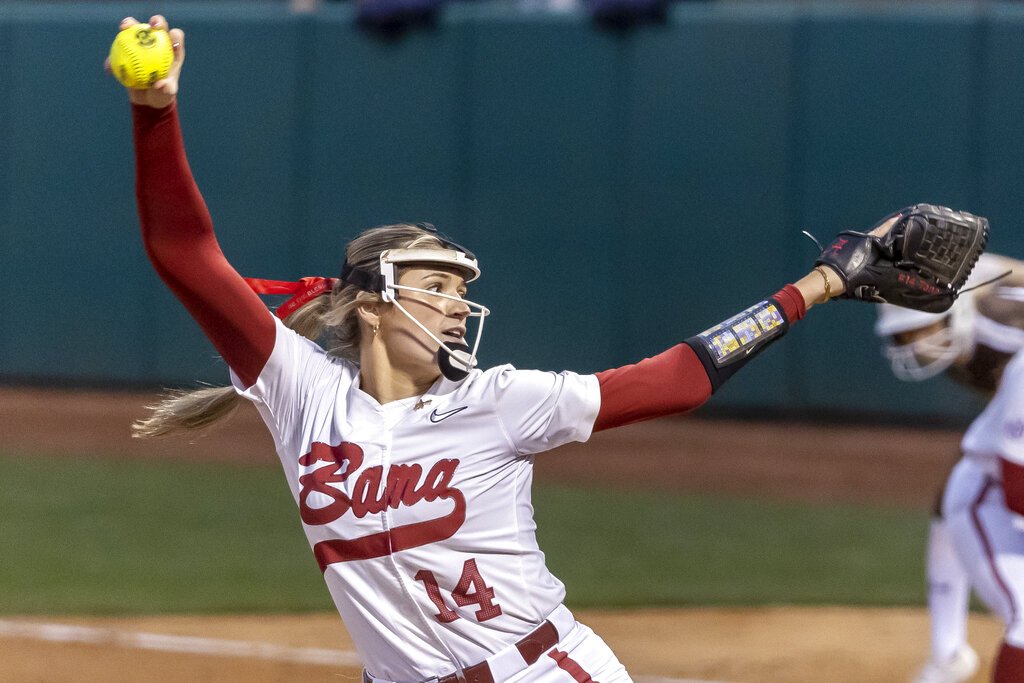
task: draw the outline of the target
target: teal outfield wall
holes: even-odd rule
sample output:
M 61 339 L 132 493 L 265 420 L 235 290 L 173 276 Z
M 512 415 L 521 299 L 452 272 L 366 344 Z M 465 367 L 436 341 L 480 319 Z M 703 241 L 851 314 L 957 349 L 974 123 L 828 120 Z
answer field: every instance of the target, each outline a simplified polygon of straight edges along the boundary
M 1024 256 L 1020 232 L 1024 138 L 1024 5 L 911 3 L 905 8 L 855 4 L 675 3 L 666 23 L 623 32 L 597 28 L 581 15 L 522 14 L 509 3 L 454 2 L 436 25 L 386 40 L 355 27 L 349 5 L 329 3 L 313 14 L 291 14 L 286 3 L 101 3 L 89 6 L 63 3 L 0 3 L 0 292 L 0 380 L 143 385 L 226 380 L 225 367 L 153 274 L 141 249 L 134 207 L 130 116 L 121 88 L 100 67 L 120 16 L 162 11 L 189 33 L 181 112 L 193 170 L 210 206 L 224 251 L 242 274 L 278 279 L 337 272 L 344 241 L 365 227 L 398 220 L 429 220 L 478 253 L 486 273 L 470 294 L 492 308 L 482 351 L 485 363 L 593 372 L 651 355 L 759 300 L 808 270 L 816 250 L 799 232 L 804 228 L 824 239 L 841 229 L 866 227 L 889 211 L 921 200 L 987 214 L 993 224 L 992 250 Z M 891 379 L 871 332 L 873 312 L 868 305 L 847 303 L 818 310 L 720 391 L 709 409 L 776 409 L 791 413 L 896 411 L 910 415 L 965 417 L 979 405 L 942 380 L 917 387 Z

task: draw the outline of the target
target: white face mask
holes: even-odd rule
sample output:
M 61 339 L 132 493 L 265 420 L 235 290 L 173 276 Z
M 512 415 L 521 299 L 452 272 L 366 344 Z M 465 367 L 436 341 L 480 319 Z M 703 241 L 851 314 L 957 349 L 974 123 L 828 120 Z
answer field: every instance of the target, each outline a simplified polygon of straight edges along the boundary
M 968 292 L 961 295 L 951 308 L 945 314 L 929 314 L 883 304 L 880 308 L 875 331 L 886 339 L 882 354 L 889 359 L 892 371 L 897 378 L 904 381 L 922 381 L 940 374 L 960 359 L 967 359 L 973 351 L 976 341 L 975 325 L 977 317 L 974 292 Z M 943 325 L 930 334 L 903 345 L 894 344 L 894 335 L 909 333 L 939 323 Z
M 906 381 L 922 381 L 940 374 L 951 366 L 961 355 L 969 352 L 974 345 L 970 335 L 956 334 L 951 327 L 945 327 L 928 336 L 905 345 L 888 345 L 883 352 L 890 361 L 893 372 L 897 378 Z
M 476 356 L 482 336 L 484 318 L 491 313 L 488 308 L 480 304 L 455 296 L 414 287 L 392 284 L 385 284 L 388 294 L 385 300 L 390 302 L 431 339 L 438 344 L 438 364 L 444 376 L 453 381 L 462 380 L 477 364 Z M 471 311 L 467 317 L 477 319 L 478 323 L 474 343 L 471 351 L 468 345 L 442 341 L 402 306 L 393 292 L 397 290 L 415 292 L 457 301 L 469 307 Z
M 465 282 L 470 282 L 479 277 L 480 271 L 476 260 L 471 253 L 458 249 L 447 248 L 443 249 L 392 249 L 383 251 L 380 255 L 380 276 L 376 277 L 366 271 L 350 268 L 347 263 L 341 278 L 366 290 L 380 294 L 384 302 L 391 303 L 438 345 L 438 365 L 443 375 L 451 381 L 460 381 L 478 364 L 476 356 L 482 336 L 484 318 L 491 313 L 487 307 L 455 296 L 397 284 L 396 265 L 403 264 L 437 265 L 456 268 L 466 273 Z M 403 307 L 396 296 L 399 290 L 415 292 L 455 300 L 468 306 L 471 311 L 468 317 L 479 319 L 473 346 L 442 341 Z

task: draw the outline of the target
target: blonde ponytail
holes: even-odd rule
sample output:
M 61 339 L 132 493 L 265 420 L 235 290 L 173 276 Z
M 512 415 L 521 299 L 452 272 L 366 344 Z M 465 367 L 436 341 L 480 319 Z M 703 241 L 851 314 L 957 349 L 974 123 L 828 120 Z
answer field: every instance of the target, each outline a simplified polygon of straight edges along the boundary
M 291 313 L 282 321 L 286 326 L 308 339 L 324 344 L 329 353 L 357 364 L 359 360 L 359 325 L 354 310 L 362 302 L 380 302 L 380 295 L 360 290 L 353 285 L 338 281 L 329 295 L 317 296 Z M 231 386 L 214 387 L 191 390 L 168 390 L 158 403 L 148 407 L 151 415 L 132 424 L 132 436 L 141 438 L 158 437 L 207 428 L 234 412 L 243 400 Z M 444 248 L 436 236 L 417 226 L 405 223 L 377 227 L 366 231 L 350 242 L 346 251 L 346 263 L 379 274 L 379 256 L 382 251 L 392 248 Z
M 132 425 L 132 436 L 139 438 L 158 437 L 204 429 L 231 415 L 244 400 L 232 386 L 212 386 L 191 390 L 167 390 L 158 403 L 146 407 L 151 411 L 147 417 L 139 420 Z M 316 341 L 322 336 L 324 327 L 323 319 L 331 297 L 323 296 L 313 299 L 294 311 L 283 321 L 286 326 L 307 338 Z
M 241 398 L 232 386 L 210 387 L 195 390 L 170 390 L 164 393 L 160 402 L 146 407 L 151 411 L 150 415 L 135 422 L 132 426 L 132 436 L 137 438 L 160 437 L 187 431 L 198 430 L 208 427 L 232 413 L 238 406 Z

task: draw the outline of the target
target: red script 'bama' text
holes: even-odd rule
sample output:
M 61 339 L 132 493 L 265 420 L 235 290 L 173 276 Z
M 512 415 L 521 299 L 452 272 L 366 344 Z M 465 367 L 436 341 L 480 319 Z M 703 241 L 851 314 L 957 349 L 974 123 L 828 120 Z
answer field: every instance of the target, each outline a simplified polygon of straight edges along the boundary
M 314 442 L 309 453 L 298 459 L 301 466 L 311 466 L 318 462 L 329 463 L 299 478 L 300 489 L 299 502 L 301 519 L 308 525 L 324 525 L 336 521 L 348 513 L 360 519 L 369 514 L 378 514 L 389 508 L 411 507 L 422 501 L 431 502 L 441 499 L 454 501 L 454 509 L 444 517 L 405 525 L 356 539 L 336 539 L 316 543 L 314 551 L 322 571 L 331 563 L 380 557 L 402 550 L 446 539 L 453 535 L 465 521 L 465 498 L 459 490 L 449 485 L 460 462 L 456 459 L 442 459 L 433 464 L 424 477 L 422 465 L 392 465 L 385 476 L 383 466 L 369 467 L 359 474 L 352 489 L 351 497 L 331 484 L 345 482 L 363 463 L 363 449 L 356 444 L 344 442 L 336 446 Z M 309 507 L 308 498 L 313 491 L 331 498 L 330 504 L 320 507 Z

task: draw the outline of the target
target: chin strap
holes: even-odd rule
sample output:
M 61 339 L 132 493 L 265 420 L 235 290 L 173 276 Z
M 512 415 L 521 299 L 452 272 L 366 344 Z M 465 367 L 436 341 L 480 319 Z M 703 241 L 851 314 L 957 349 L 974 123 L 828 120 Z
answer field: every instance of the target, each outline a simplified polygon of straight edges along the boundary
M 475 356 L 466 344 L 442 343 L 437 353 L 437 364 L 444 377 L 450 381 L 457 382 L 465 378 L 476 364 Z
M 281 294 L 293 295 L 275 310 L 275 315 L 282 320 L 302 306 L 319 296 L 332 291 L 334 286 L 338 282 L 338 278 L 310 277 L 305 277 L 296 282 L 282 281 L 248 278 L 243 278 L 256 294 Z

